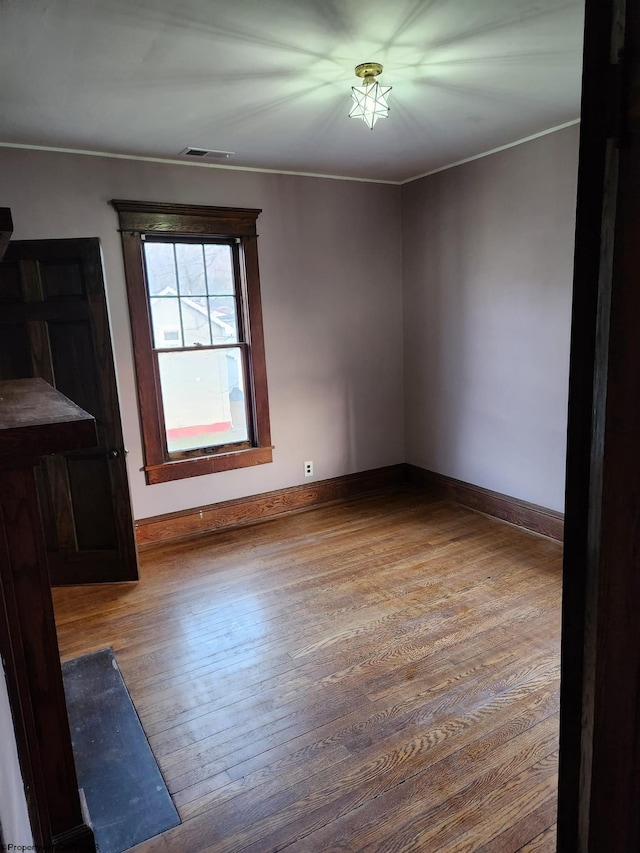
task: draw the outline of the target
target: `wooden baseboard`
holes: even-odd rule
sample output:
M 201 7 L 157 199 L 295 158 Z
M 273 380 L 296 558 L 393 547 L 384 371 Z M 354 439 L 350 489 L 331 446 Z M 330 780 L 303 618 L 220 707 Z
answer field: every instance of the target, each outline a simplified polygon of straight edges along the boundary
M 403 484 L 406 478 L 404 463 L 386 467 L 297 486 L 144 519 L 135 522 L 136 540 L 140 550 L 195 537 L 223 529 L 228 529 L 271 519 L 286 514 Z
M 495 492 L 412 465 L 406 464 L 406 479 L 407 483 L 440 499 L 449 500 L 485 514 L 508 522 L 559 541 L 563 541 L 564 514 L 499 493 Z
M 188 539 L 220 530 L 242 526 L 395 486 L 407 484 L 426 492 L 439 499 L 449 500 L 475 510 L 560 541 L 563 539 L 563 514 L 551 510 L 408 464 L 400 464 L 283 489 L 139 520 L 135 522 L 136 538 L 139 550 Z

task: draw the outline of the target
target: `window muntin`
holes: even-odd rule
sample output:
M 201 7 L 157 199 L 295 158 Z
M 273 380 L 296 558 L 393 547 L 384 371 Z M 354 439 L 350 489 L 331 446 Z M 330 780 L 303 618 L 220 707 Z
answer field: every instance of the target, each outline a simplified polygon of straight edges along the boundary
M 272 461 L 257 255 L 256 210 L 120 201 L 113 201 L 120 220 L 132 328 L 147 482 L 154 483 Z
M 147 291 L 151 311 L 155 349 L 162 349 L 165 339 L 161 332 L 168 324 L 181 330 L 175 346 L 183 347 L 227 344 L 240 342 L 239 317 L 241 312 L 240 293 L 240 282 L 236 280 L 238 267 L 233 243 L 200 243 L 145 239 L 143 246 Z

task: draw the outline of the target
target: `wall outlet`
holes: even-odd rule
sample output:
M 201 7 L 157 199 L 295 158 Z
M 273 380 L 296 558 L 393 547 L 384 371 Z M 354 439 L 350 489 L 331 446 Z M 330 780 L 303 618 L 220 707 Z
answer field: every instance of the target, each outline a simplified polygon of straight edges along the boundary
M 313 461 L 306 461 L 304 464 L 304 476 L 307 477 L 313 476 Z

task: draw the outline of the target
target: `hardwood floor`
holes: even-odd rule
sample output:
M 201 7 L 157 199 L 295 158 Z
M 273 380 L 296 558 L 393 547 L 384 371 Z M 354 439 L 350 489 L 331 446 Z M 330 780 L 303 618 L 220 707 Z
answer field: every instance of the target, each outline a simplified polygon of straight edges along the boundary
M 551 853 L 555 846 L 561 563 L 561 545 L 451 504 L 433 501 L 407 489 L 335 505 L 143 554 L 139 585 L 57 589 L 54 596 L 62 659 L 111 645 L 183 822 L 179 827 L 135 847 L 137 853 L 262 853 L 285 849 L 290 853 L 425 851 L 429 853 Z

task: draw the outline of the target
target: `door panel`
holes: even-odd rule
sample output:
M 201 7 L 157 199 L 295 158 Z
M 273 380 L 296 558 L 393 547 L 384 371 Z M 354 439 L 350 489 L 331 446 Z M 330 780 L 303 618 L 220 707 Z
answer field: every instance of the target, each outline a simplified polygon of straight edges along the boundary
M 27 378 L 33 376 L 32 369 L 28 326 L 7 326 L 3 324 L 0 339 L 0 379 Z M 0 306 L 0 316 L 4 311 L 4 306 Z
M 68 477 L 75 519 L 78 548 L 82 550 L 104 550 L 109 548 L 116 539 L 117 535 L 110 484 L 109 471 L 112 461 L 106 458 L 75 457 L 68 459 Z
M 101 410 L 100 387 L 94 380 L 99 374 L 93 349 L 92 331 L 90 321 L 81 322 L 52 322 L 48 324 L 49 344 L 56 388 L 84 409 L 92 414 Z M 82 364 L 82 370 L 77 369 Z
M 45 458 L 38 475 L 39 495 L 53 584 L 112 582 L 138 579 L 134 533 L 104 287 L 99 240 L 89 239 L 11 242 L 0 266 L 0 379 L 42 377 L 95 417 L 99 441 L 97 449 Z

